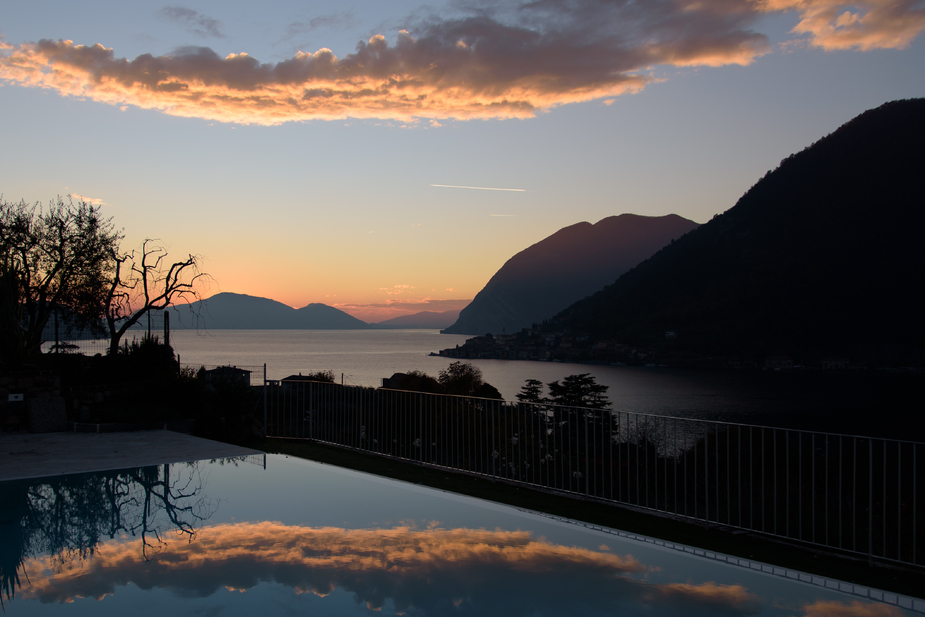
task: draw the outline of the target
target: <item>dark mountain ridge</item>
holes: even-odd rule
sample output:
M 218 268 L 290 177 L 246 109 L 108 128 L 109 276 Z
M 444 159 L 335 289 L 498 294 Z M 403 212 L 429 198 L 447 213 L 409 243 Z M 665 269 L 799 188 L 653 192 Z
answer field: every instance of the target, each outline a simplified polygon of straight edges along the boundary
M 454 334 L 514 333 L 552 316 L 572 303 L 600 289 L 666 244 L 697 227 L 696 223 L 675 215 L 649 217 L 631 214 L 623 214 L 603 219 L 594 225 L 584 222 L 566 227 L 515 255 L 505 263 L 467 307 L 461 311 L 459 319 L 443 332 Z
M 899 362 L 921 360 L 925 343 L 921 283 L 925 258 L 920 246 L 925 220 L 925 99 L 896 101 L 865 112 L 806 149 L 783 160 L 740 198 L 734 207 L 659 251 L 604 289 L 557 314 L 546 329 L 589 332 L 596 339 L 610 338 L 637 345 L 665 345 L 665 330 L 678 332 L 673 348 L 707 354 L 789 354 L 795 357 L 840 354 Z

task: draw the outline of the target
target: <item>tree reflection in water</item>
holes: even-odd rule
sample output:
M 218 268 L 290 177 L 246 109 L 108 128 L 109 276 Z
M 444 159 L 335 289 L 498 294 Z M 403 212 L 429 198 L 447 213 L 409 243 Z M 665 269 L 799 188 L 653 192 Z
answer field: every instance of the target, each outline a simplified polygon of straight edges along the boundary
M 218 503 L 201 495 L 204 484 L 199 461 L 189 463 L 142 467 L 129 469 L 0 483 L 0 607 L 15 596 L 16 589 L 23 585 L 19 572 L 25 573 L 25 560 L 50 554 L 55 572 L 70 570 L 93 556 L 97 546 L 105 540 L 126 537 L 141 538 L 141 556 L 144 561 L 167 545 L 168 533 L 189 542 L 195 537 L 197 529 L 215 512 Z

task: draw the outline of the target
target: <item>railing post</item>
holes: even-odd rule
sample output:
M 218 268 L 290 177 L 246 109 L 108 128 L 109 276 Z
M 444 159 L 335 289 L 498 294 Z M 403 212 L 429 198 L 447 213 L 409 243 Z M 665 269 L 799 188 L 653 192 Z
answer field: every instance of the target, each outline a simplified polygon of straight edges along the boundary
M 585 488 L 586 496 L 590 495 L 589 488 L 590 481 L 589 466 L 588 429 L 588 418 L 589 414 L 586 409 L 584 412 L 584 420 L 585 446 L 584 450 L 585 466 L 584 470 L 585 474 Z
M 868 554 L 869 562 L 872 566 L 873 550 L 872 544 L 873 532 L 873 454 L 872 439 L 868 438 L 868 478 L 869 496 L 868 513 Z
M 857 439 L 852 439 L 852 527 L 852 550 L 857 551 L 857 478 Z
M 491 445 L 492 475 L 493 480 L 497 476 L 496 469 L 496 465 L 495 448 L 496 444 L 495 433 L 495 429 L 494 408 L 495 407 L 491 406 L 491 436 L 492 434 Z M 498 455 L 500 456 L 500 452 Z
M 709 479 L 710 475 L 709 460 L 709 425 L 706 425 L 704 432 L 704 492 L 705 520 L 709 525 L 710 519 L 710 510 Z
M 264 400 L 263 411 L 263 419 L 264 435 L 268 437 L 268 399 L 269 392 L 268 385 L 266 375 L 266 364 L 264 364 L 263 387 L 263 395 Z
M 887 443 L 885 440 L 882 445 L 883 449 L 883 489 L 882 506 L 883 512 L 881 526 L 883 530 L 883 545 L 881 553 L 881 557 L 887 558 L 886 548 L 887 550 L 887 527 L 886 523 L 887 517 Z

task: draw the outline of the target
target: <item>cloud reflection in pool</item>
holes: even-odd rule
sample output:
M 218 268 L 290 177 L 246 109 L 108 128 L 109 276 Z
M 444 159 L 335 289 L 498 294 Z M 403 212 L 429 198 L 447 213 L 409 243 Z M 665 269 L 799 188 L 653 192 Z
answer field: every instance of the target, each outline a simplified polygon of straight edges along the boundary
M 97 547 L 94 557 L 64 572 L 55 572 L 56 564 L 52 556 L 28 561 L 25 571 L 32 583 L 22 596 L 46 602 L 70 602 L 77 598 L 101 598 L 115 593 L 117 587 L 132 584 L 142 589 L 163 588 L 185 597 L 206 597 L 223 588 L 245 591 L 265 582 L 278 582 L 300 593 L 310 592 L 322 596 L 338 589 L 350 592 L 371 609 L 380 609 L 389 598 L 399 612 L 419 610 L 428 615 L 469 613 L 490 607 L 492 612 L 508 615 L 565 614 L 582 608 L 593 613 L 645 609 L 685 608 L 687 614 L 751 615 L 759 612 L 762 600 L 739 585 L 703 584 L 655 584 L 644 581 L 645 574 L 655 569 L 631 557 L 550 543 L 522 531 L 398 527 L 389 529 L 316 528 L 261 522 L 219 525 L 201 528 L 192 541 L 176 541 L 147 561 L 141 559 L 141 540 L 107 542 Z
M 271 456 L 257 465 L 231 461 L 207 461 L 0 484 L 0 591 L 5 590 L 5 612 L 14 615 L 155 614 L 253 615 L 270 612 L 320 615 L 395 614 L 409 617 L 479 615 L 543 616 L 638 615 L 778 615 L 792 617 L 898 617 L 912 612 L 816 586 L 712 560 L 478 500 L 323 465 Z

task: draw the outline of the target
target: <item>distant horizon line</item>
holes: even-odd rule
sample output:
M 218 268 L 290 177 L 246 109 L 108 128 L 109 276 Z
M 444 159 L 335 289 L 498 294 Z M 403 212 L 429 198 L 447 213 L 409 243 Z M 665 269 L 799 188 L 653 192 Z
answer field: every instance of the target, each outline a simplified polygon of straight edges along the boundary
M 230 295 L 243 296 L 260 300 L 266 300 L 280 304 L 294 311 L 298 311 L 313 305 L 319 305 L 334 309 L 366 323 L 372 325 L 400 317 L 412 316 L 421 313 L 440 313 L 459 312 L 463 308 L 456 308 L 444 309 L 426 304 L 408 304 L 406 308 L 394 308 L 392 316 L 370 315 L 367 311 L 357 310 L 355 315 L 352 311 L 324 302 L 309 302 L 302 306 L 295 306 L 271 297 L 233 291 L 219 291 L 208 296 L 189 302 L 171 305 L 171 309 L 179 309 L 197 302 L 206 301 L 216 296 L 224 294 Z M 460 299 L 459 302 L 463 302 L 467 305 L 471 303 L 472 299 Z M 369 312 L 376 313 L 375 309 Z M 381 308 L 388 311 L 387 307 Z
M 450 188 L 470 189 L 477 190 L 505 191 L 514 192 L 526 192 L 526 189 L 512 188 L 504 188 L 482 187 L 471 186 L 453 185 L 430 184 L 431 187 Z

